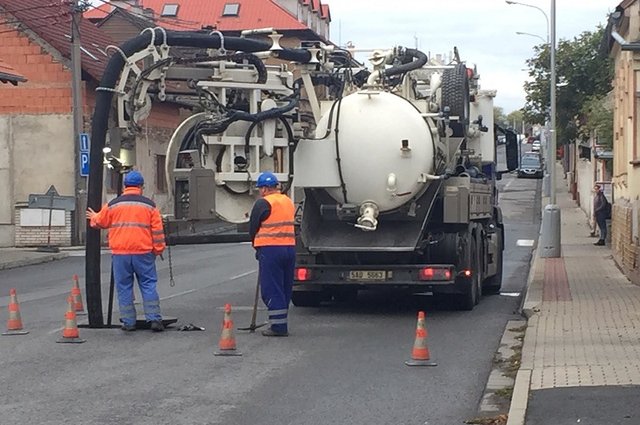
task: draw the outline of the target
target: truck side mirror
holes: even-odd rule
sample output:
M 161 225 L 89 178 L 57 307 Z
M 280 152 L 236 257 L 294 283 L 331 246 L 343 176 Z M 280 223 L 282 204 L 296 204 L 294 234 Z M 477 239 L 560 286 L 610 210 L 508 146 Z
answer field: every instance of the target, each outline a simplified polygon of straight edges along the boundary
M 518 158 L 519 156 L 517 135 L 512 132 L 507 132 L 506 137 L 505 150 L 506 148 L 506 157 L 507 169 L 510 171 L 516 170 L 519 166 L 519 162 Z

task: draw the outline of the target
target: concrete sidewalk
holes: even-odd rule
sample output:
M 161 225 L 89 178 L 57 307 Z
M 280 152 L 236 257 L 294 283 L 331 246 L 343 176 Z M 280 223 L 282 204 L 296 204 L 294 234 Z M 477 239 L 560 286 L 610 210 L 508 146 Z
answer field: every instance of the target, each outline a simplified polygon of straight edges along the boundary
M 48 253 L 36 251 L 36 248 L 0 248 L 0 270 L 8 269 L 32 265 L 50 262 L 68 257 L 72 250 L 71 248 L 62 250 L 58 253 Z
M 582 423 L 619 423 L 612 419 L 605 422 L 584 420 L 621 412 L 603 412 L 602 409 L 620 409 L 612 404 L 605 404 L 603 394 L 612 394 L 623 388 L 633 388 L 636 399 L 632 406 L 637 405 L 638 387 L 624 387 L 631 385 L 640 385 L 640 288 L 630 282 L 615 264 L 609 247 L 594 246 L 595 238 L 589 237 L 590 230 L 586 215 L 571 199 L 564 179 L 558 178 L 557 203 L 561 207 L 562 231 L 562 258 L 541 258 L 535 253 L 529 276 L 529 283 L 523 309 L 529 320 L 523 346 L 521 366 L 517 375 L 507 425 L 547 423 L 561 424 L 581 422 L 578 412 L 583 415 Z M 588 407 L 571 410 L 571 404 L 586 394 L 591 394 L 592 412 L 587 412 Z M 625 416 L 627 423 L 640 423 L 640 408 L 630 407 L 633 414 Z M 548 389 L 568 389 L 552 393 L 554 398 L 545 398 L 546 404 L 534 401 Z M 526 408 L 538 405 L 535 419 L 529 418 L 533 413 Z M 553 412 L 549 400 L 556 401 L 558 412 Z M 575 416 L 570 423 L 567 416 L 571 414 Z M 601 393 L 593 393 L 597 387 Z

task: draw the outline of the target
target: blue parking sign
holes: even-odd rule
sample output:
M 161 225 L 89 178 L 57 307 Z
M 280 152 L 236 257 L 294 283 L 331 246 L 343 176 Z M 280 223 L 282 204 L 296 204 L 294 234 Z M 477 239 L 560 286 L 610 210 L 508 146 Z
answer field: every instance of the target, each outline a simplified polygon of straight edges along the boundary
M 86 133 L 80 133 L 79 137 L 80 141 L 80 152 L 89 152 L 90 148 L 90 144 L 89 135 Z
M 88 176 L 90 167 L 89 166 L 89 152 L 80 152 L 80 175 L 84 177 Z

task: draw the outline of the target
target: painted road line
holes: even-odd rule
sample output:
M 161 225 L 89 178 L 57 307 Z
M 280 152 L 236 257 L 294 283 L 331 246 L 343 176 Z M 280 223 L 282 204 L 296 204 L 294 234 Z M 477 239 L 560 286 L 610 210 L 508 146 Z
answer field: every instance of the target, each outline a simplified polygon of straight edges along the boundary
M 533 247 L 533 246 L 535 242 L 534 240 L 526 239 L 518 239 L 516 244 L 517 246 L 526 247 Z

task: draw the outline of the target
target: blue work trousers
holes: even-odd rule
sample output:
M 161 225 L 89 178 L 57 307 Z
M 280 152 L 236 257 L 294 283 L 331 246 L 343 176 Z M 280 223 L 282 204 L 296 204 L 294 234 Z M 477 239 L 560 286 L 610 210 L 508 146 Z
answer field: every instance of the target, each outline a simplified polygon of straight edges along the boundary
M 127 255 L 112 255 L 113 272 L 117 290 L 121 320 L 120 321 L 126 325 L 134 325 L 136 322 L 136 312 L 133 299 L 134 295 L 133 287 L 134 277 L 134 273 L 137 280 L 142 295 L 145 317 L 147 321 L 161 321 L 159 298 L 157 290 L 157 274 L 155 264 L 155 255 L 152 253 L 145 254 Z
M 262 300 L 268 308 L 269 322 L 272 330 L 276 332 L 288 332 L 288 309 L 291 298 L 294 277 L 295 259 L 295 248 L 292 246 L 268 246 L 266 247 L 259 247 L 257 251 L 259 263 L 259 274 Z

